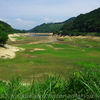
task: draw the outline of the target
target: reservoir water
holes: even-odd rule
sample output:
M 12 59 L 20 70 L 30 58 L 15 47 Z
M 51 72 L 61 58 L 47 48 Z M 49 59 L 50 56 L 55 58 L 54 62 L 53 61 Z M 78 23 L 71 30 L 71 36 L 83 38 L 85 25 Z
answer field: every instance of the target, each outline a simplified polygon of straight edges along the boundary
M 28 34 L 31 36 L 51 36 L 53 35 L 47 34 Z

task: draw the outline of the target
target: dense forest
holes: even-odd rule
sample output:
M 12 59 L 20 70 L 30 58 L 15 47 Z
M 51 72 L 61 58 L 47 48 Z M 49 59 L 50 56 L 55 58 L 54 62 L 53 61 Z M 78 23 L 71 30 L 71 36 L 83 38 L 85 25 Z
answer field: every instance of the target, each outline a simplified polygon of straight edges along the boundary
M 28 30 L 28 32 L 37 33 L 51 33 L 56 30 L 59 30 L 64 24 L 69 22 L 75 20 L 75 17 L 71 17 L 73 18 L 70 18 L 67 20 L 63 22 L 55 23 L 46 23 L 48 24 L 44 23 L 40 25 L 38 26 L 37 26 L 34 28 L 30 30 Z
M 80 35 L 87 35 L 88 34 L 100 36 L 100 8 L 99 8 L 97 9 L 96 9 L 90 12 L 85 14 L 81 14 L 75 18 L 75 20 L 64 24 L 60 29 L 60 30 L 52 32 L 55 34 L 66 35 L 71 35 L 69 36 L 77 35 L 75 36 Z

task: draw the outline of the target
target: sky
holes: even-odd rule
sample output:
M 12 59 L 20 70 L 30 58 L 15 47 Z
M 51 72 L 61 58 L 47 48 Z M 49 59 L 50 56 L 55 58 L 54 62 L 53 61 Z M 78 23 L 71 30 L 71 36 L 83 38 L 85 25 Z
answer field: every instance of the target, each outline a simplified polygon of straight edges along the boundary
M 79 15 L 80 14 L 84 14 L 89 12 L 100 7 L 100 0 L 0 0 L 0 20 L 5 22 L 11 25 L 13 28 L 18 29 L 23 29 L 28 30 L 33 28 L 43 23 L 57 22 L 61 22 L 66 20 L 70 18 L 71 17 L 75 17 Z

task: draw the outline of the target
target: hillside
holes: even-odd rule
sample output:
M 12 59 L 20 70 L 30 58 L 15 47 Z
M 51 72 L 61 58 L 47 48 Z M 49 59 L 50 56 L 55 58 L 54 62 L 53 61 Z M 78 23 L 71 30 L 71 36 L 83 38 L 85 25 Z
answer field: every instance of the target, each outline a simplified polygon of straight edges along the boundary
M 8 24 L 6 22 L 0 21 L 0 47 L 5 44 L 6 44 L 6 42 L 8 39 L 8 34 L 19 33 L 19 32 L 22 33 L 27 32 L 24 30 L 20 30 L 14 29 Z
M 0 46 L 4 45 L 5 43 L 6 45 L 6 41 L 8 40 L 8 34 L 13 33 L 14 29 L 8 24 L 2 21 L 0 21 Z
M 97 9 L 85 14 L 81 14 L 78 16 L 77 17 L 75 21 L 74 22 L 74 27 L 72 28 L 77 29 L 78 29 L 79 32 L 100 32 L 100 8 Z
M 5 32 L 10 33 L 14 32 L 14 29 L 8 24 L 2 21 L 0 21 L 0 32 Z
M 96 9 L 90 12 L 85 14 L 81 14 L 77 16 L 75 20 L 73 22 L 65 23 L 62 27 L 59 32 L 54 32 L 54 34 L 58 34 L 58 33 L 62 35 L 85 35 L 90 32 L 90 33 L 94 33 L 92 32 L 97 33 L 94 35 L 100 35 L 99 32 L 100 34 L 100 8 L 99 8 L 97 9 Z
M 30 30 L 28 30 L 28 32 L 39 33 L 51 33 L 56 30 L 58 30 L 66 23 L 74 20 L 75 18 L 76 17 L 71 17 L 73 18 L 70 18 L 67 20 L 63 22 L 55 23 L 46 23 L 48 24 L 44 23 L 40 25 L 38 26 L 37 26 L 34 28 Z
M 1 32 L 5 33 L 4 32 L 10 34 L 13 33 L 25 33 L 27 31 L 25 30 L 20 30 L 12 28 L 9 24 L 3 21 L 0 21 L 0 33 L 3 33 Z

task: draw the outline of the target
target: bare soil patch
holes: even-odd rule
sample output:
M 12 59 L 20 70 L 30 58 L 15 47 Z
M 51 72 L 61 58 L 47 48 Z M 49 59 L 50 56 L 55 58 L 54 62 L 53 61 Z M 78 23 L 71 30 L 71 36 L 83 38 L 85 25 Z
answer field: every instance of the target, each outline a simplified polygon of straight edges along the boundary
M 71 40 L 74 38 L 79 39 L 77 38 L 81 39 L 85 39 L 96 40 L 100 41 L 100 37 L 96 36 L 60 36 L 62 37 L 57 37 L 58 39 L 69 38 Z
M 16 38 L 13 37 L 20 37 L 20 35 L 15 33 L 16 34 L 9 34 L 8 36 L 10 41 L 16 41 Z
M 65 48 L 54 48 L 52 45 L 48 44 L 49 45 L 45 45 L 55 50 L 63 49 Z
M 20 51 L 26 50 L 23 48 L 16 47 L 9 45 L 5 45 L 6 48 L 0 47 L 0 58 L 7 59 L 8 58 L 12 59 L 15 58 L 16 54 L 15 52 Z
M 31 50 L 29 51 L 31 52 L 38 51 L 42 51 L 47 49 L 36 48 Z

